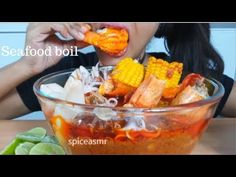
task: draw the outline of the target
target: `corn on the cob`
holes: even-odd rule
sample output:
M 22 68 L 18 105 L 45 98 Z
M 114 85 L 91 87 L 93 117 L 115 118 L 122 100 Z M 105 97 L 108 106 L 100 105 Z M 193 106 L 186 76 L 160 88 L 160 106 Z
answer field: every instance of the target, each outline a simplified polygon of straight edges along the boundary
M 120 82 L 136 88 L 139 86 L 142 81 L 144 77 L 144 66 L 131 58 L 125 58 L 119 62 L 114 69 L 111 76 L 112 78 L 113 79 Z
M 156 76 L 158 78 L 166 81 L 166 88 L 170 88 L 177 87 L 182 73 L 183 68 L 183 64 L 181 63 L 176 62 L 168 63 L 168 62 L 161 59 L 157 59 L 154 57 L 150 57 L 148 61 L 147 67 L 146 70 L 145 78 L 152 74 Z

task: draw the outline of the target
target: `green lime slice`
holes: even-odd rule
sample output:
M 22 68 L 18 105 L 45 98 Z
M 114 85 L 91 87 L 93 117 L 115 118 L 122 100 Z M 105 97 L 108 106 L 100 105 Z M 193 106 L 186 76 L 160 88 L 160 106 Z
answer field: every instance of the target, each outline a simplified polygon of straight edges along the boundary
M 60 145 L 58 141 L 55 136 L 52 136 L 48 135 L 44 137 L 41 141 L 41 143 L 50 143 Z
M 0 153 L 2 155 L 15 155 L 15 150 L 18 145 L 24 141 L 21 140 L 16 138 L 12 140 L 10 144 L 5 147 Z
M 35 147 L 35 144 L 30 142 L 25 142 L 20 144 L 16 147 L 15 152 L 15 154 L 18 155 L 28 155 L 30 151 L 30 150 L 34 145 Z
M 37 144 L 31 149 L 29 154 L 32 155 L 65 155 L 65 153 L 62 147 L 58 145 L 50 143 L 39 143 Z
M 38 127 L 34 128 L 26 132 L 20 133 L 16 135 L 16 137 L 22 140 L 32 142 L 39 142 L 45 137 L 46 133 L 46 129 L 45 129 L 41 127 Z

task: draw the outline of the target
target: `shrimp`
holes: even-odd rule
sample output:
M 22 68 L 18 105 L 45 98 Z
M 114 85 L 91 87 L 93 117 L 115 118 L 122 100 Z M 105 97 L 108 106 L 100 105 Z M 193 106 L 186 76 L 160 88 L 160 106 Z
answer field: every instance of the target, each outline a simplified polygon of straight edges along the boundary
M 198 101 L 205 99 L 209 97 L 208 92 L 208 90 L 204 83 L 203 84 L 204 79 L 201 75 L 192 73 L 185 77 L 180 87 L 180 90 L 176 97 L 172 100 L 171 105 L 177 105 L 190 103 Z M 189 124 L 195 122 L 196 122 L 204 118 L 208 118 L 211 114 L 212 109 L 210 109 L 211 105 L 207 105 L 203 106 L 195 107 L 193 109 L 185 110 L 182 111 L 183 116 L 177 119 L 179 121 L 183 123 Z
M 161 98 L 163 92 L 165 88 L 166 81 L 158 79 L 153 75 L 151 75 L 147 77 L 136 90 L 132 96 L 129 101 L 129 105 L 130 104 L 134 105 L 134 107 L 145 107 L 149 108 L 157 106 L 157 105 Z
M 200 76 L 202 75 L 192 73 L 192 74 L 187 75 L 181 84 L 177 95 L 176 98 L 174 98 L 171 104 L 171 105 L 175 105 L 184 104 L 201 100 L 206 98 L 210 95 L 208 95 L 208 90 L 203 82 L 204 81 L 204 77 Z

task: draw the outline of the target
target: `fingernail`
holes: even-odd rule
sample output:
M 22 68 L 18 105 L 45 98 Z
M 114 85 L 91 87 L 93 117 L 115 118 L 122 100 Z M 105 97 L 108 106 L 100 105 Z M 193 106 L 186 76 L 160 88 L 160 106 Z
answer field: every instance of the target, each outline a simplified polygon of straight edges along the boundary
M 90 29 L 91 31 L 91 26 L 89 24 L 85 24 L 85 25 L 89 31 Z
M 67 33 L 66 36 L 67 40 L 71 40 L 74 39 L 71 35 Z
M 67 32 L 64 33 L 66 38 L 71 38 L 72 36 Z
M 87 27 L 83 26 L 80 28 L 80 31 L 84 33 L 88 31 Z
M 85 37 L 83 33 L 79 32 L 77 32 L 77 37 L 81 40 L 83 40 Z

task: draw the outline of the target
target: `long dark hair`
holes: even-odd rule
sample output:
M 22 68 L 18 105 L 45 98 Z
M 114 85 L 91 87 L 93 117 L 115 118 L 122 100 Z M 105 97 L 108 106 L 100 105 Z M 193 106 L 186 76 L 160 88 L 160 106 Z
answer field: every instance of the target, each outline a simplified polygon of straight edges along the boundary
M 221 79 L 220 78 L 224 70 L 224 63 L 220 55 L 216 51 L 210 42 L 210 28 L 209 23 L 160 23 L 159 27 L 155 36 L 159 38 L 162 37 L 165 39 L 165 45 L 171 59 L 177 61 L 183 62 L 185 71 L 194 72 L 202 74 L 205 76 L 209 76 L 217 79 Z

